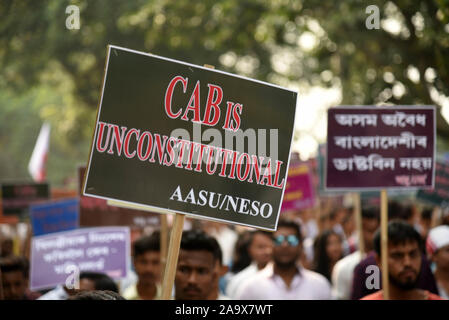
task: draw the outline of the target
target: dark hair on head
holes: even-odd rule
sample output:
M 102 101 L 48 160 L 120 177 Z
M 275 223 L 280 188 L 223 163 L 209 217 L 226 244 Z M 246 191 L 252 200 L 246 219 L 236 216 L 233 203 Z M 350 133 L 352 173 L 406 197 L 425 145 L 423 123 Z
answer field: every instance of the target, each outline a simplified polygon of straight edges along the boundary
M 333 230 L 325 230 L 315 238 L 314 243 L 314 255 L 313 270 L 325 276 L 331 282 L 331 273 L 330 266 L 331 262 L 329 257 L 327 253 L 327 243 L 330 236 L 334 235 L 338 236 L 340 240 L 342 240 L 341 236 Z M 343 258 L 343 253 L 342 255 L 340 258 Z
M 95 290 L 93 291 L 82 291 L 68 298 L 67 300 L 125 300 L 123 297 L 116 292 L 111 291 L 107 290 Z
M 105 274 L 104 273 L 87 271 L 82 271 L 80 274 L 80 280 L 83 279 L 87 279 L 93 282 L 95 290 L 106 290 L 116 292 L 118 293 L 118 287 L 117 285 L 112 278 Z
M 426 208 L 422 210 L 421 215 L 421 219 L 427 220 L 431 220 L 433 211 L 433 208 Z
M 255 237 L 257 234 L 268 237 L 270 239 L 272 239 L 273 235 L 273 233 L 271 232 L 256 229 L 255 231 L 250 231 L 250 233 L 249 246 L 247 247 L 251 246 L 253 242 Z
M 363 207 L 361 210 L 361 214 L 362 218 L 367 219 L 374 219 L 379 220 L 380 218 L 380 212 L 378 207 Z
M 230 270 L 233 273 L 237 273 L 241 271 L 251 264 L 251 258 L 249 254 L 249 247 L 252 241 L 253 236 L 253 232 L 249 231 L 245 231 L 239 235 L 235 245 L 232 263 Z
M 256 234 L 260 234 L 266 236 L 270 238 L 272 237 L 272 232 L 267 231 L 263 230 L 255 229 L 257 230 L 251 231 L 250 230 L 251 236 L 251 243 L 253 239 Z
M 296 235 L 301 243 L 302 241 L 301 225 L 298 223 L 290 219 L 283 219 L 281 218 L 278 222 L 277 229 L 278 227 L 278 229 L 282 227 L 285 228 L 290 228 L 295 230 Z
M 421 236 L 415 228 L 409 224 L 403 221 L 396 220 L 388 223 L 388 243 L 394 245 L 399 245 L 404 244 L 408 242 L 412 242 L 416 241 L 419 247 L 420 251 L 423 249 L 423 245 Z M 374 247 L 375 251 L 379 256 L 381 253 L 381 230 L 379 229 L 376 233 L 374 237 Z
M 160 252 L 160 231 L 156 230 L 151 235 L 147 236 L 143 236 L 135 241 L 133 244 L 133 251 L 134 257 L 145 254 L 146 252 L 151 251 Z
M 198 251 L 202 250 L 207 251 L 213 254 L 214 260 L 218 260 L 221 265 L 222 263 L 222 252 L 220 247 L 216 239 L 205 232 L 199 229 L 193 229 L 195 230 L 183 231 L 182 237 L 180 245 L 180 249 L 188 251 Z
M 8 256 L 10 257 L 1 258 L 0 261 L 0 269 L 2 273 L 6 273 L 19 271 L 23 274 L 25 278 L 28 278 L 29 268 L 29 264 L 28 260 L 24 257 L 20 256 Z
M 260 234 L 266 236 L 271 239 L 273 234 L 270 232 L 256 229 L 255 231 L 246 231 L 240 234 L 235 245 L 234 256 L 230 270 L 233 273 L 237 273 L 241 271 L 251 264 L 252 260 L 249 253 L 249 249 L 254 239 L 255 235 Z
M 329 218 L 332 220 L 334 220 L 336 218 L 337 214 L 341 209 L 342 208 L 335 208 L 331 210 L 329 214 Z
M 403 204 L 400 203 L 396 201 L 390 201 L 388 204 L 388 214 L 389 220 L 400 220 L 407 221 L 412 217 L 413 213 L 413 209 L 411 205 Z

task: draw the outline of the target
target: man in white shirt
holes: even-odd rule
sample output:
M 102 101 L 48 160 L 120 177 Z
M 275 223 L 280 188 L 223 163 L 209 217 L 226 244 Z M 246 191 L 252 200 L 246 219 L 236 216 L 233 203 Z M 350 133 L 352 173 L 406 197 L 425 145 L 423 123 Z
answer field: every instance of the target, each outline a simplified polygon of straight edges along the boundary
M 133 261 L 136 273 L 138 277 L 137 282 L 131 285 L 125 290 L 123 292 L 123 297 L 128 300 L 157 300 L 161 297 L 160 274 L 160 258 L 160 233 L 158 230 L 147 236 L 143 236 L 135 241 L 133 244 Z
M 331 288 L 329 283 L 326 278 L 315 272 L 297 266 L 297 262 L 300 256 L 302 251 L 300 226 L 295 222 L 287 220 L 280 220 L 278 224 L 278 228 L 273 237 L 274 248 L 273 249 L 273 263 L 271 263 L 264 269 L 260 271 L 250 280 L 244 285 L 237 295 L 237 299 L 248 300 L 326 300 L 331 298 Z
M 332 295 L 334 299 L 343 300 L 347 300 L 351 298 L 351 293 L 353 278 L 353 273 L 355 268 L 362 259 L 365 258 L 365 253 L 362 253 L 358 250 L 338 261 L 335 265 L 332 272 Z M 365 252 L 369 252 L 373 250 L 373 241 L 375 233 L 379 226 L 379 208 L 364 208 L 362 211 L 362 235 L 365 248 Z

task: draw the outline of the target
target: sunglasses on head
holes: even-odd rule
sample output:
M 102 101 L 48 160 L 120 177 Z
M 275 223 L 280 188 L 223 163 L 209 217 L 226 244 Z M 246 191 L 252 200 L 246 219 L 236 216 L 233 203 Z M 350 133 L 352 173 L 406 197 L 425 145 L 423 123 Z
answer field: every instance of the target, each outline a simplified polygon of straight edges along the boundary
M 297 236 L 293 235 L 286 236 L 282 235 L 279 235 L 273 238 L 273 240 L 275 245 L 278 246 L 282 245 L 282 244 L 285 240 L 291 246 L 296 246 L 299 244 L 299 240 Z

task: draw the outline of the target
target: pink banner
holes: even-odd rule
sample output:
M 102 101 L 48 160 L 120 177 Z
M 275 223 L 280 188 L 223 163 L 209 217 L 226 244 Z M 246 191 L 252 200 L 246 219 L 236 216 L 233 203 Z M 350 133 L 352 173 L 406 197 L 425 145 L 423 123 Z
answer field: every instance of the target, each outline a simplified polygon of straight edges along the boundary
M 288 173 L 288 177 L 281 211 L 303 209 L 309 208 L 315 206 L 315 194 L 313 186 L 313 179 L 311 166 L 306 162 L 302 162 L 296 163 L 290 165 Z

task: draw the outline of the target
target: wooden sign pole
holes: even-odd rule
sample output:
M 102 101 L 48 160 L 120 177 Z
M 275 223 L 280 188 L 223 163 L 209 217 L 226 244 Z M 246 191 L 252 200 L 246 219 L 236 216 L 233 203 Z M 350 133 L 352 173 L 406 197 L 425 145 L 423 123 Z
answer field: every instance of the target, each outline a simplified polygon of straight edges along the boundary
M 18 224 L 14 224 L 10 226 L 12 226 L 13 234 L 13 253 L 18 256 L 21 255 L 21 241 L 20 236 L 18 230 Z
M 26 237 L 23 243 L 23 248 L 22 246 L 21 254 L 27 258 L 29 260 L 30 260 L 31 248 L 31 244 L 33 233 L 31 222 L 27 222 L 27 230 Z
M 384 188 L 381 192 L 381 252 L 382 274 L 382 282 L 383 294 L 384 300 L 389 300 L 390 297 L 389 292 L 388 267 L 388 197 L 387 192 Z
M 185 217 L 186 216 L 182 214 L 176 213 L 173 226 L 171 231 L 169 247 L 168 248 L 168 253 L 163 280 L 162 287 L 162 291 L 161 300 L 169 300 L 171 295 L 175 277 L 180 247 L 180 245 Z
M 172 290 L 175 277 L 181 241 L 185 215 L 177 213 L 176 212 L 173 226 L 171 231 L 170 240 L 167 259 L 163 278 L 162 289 L 162 293 L 161 300 L 169 300 L 171 295 Z M 212 65 L 205 64 L 204 67 L 213 69 L 216 68 Z
M 364 256 L 365 252 L 365 247 L 363 235 L 362 217 L 361 210 L 361 200 L 360 193 L 354 193 L 353 195 L 354 211 L 358 236 L 358 247 L 362 257 Z
M 166 264 L 168 251 L 168 232 L 167 215 L 165 214 L 161 214 L 160 217 L 161 224 L 160 237 L 160 247 L 161 275 L 161 279 L 165 278 L 164 277 L 164 272 Z

